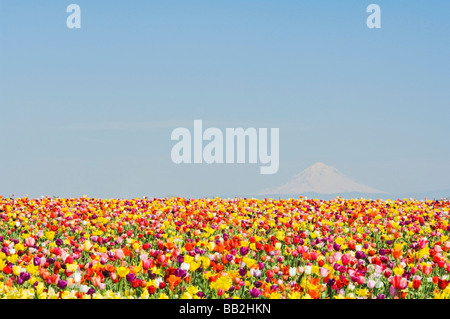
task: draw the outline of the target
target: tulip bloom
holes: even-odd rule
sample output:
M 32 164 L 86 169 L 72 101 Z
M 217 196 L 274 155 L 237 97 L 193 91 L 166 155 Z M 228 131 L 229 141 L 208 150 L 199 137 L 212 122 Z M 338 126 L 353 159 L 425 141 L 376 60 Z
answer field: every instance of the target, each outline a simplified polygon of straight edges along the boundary
M 260 296 L 261 294 L 261 290 L 257 288 L 254 288 L 250 290 L 249 293 L 252 298 L 256 298 Z
M 329 273 L 329 269 L 327 268 L 321 267 L 319 270 L 319 275 L 323 278 L 327 277 Z
M 417 276 L 414 276 L 413 279 L 413 288 L 417 290 L 421 285 L 421 277 Z
M 408 285 L 408 283 L 407 279 L 399 275 L 395 275 L 391 280 L 392 287 L 399 290 L 405 289 Z

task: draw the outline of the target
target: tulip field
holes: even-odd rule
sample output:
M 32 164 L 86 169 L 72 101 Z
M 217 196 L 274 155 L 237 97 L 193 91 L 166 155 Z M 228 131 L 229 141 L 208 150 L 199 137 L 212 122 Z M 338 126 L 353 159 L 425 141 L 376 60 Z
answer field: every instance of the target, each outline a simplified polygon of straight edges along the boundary
M 139 299 L 224 299 L 228 298 L 315 299 L 323 298 L 398 299 L 448 298 L 450 294 L 449 225 L 450 200 L 376 200 L 336 198 L 332 200 L 306 199 L 220 199 L 153 198 L 131 199 L 58 198 L 43 197 L 38 199 L 0 197 L 0 298 L 12 299 L 87 299 L 118 298 Z

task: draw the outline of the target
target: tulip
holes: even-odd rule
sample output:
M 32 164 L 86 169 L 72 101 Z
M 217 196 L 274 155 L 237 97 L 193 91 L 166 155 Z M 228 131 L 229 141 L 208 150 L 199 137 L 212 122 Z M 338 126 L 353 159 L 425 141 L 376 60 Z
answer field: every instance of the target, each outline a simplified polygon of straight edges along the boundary
M 424 275 L 428 275 L 431 274 L 432 268 L 431 266 L 427 265 L 423 265 L 422 270 L 422 271 Z
M 417 290 L 421 285 L 421 277 L 417 276 L 414 276 L 413 279 L 413 288 Z
M 371 279 L 367 281 L 367 286 L 369 289 L 373 289 L 375 287 L 376 283 L 376 281 Z
M 342 263 L 345 267 L 348 263 L 349 265 L 350 260 L 350 256 L 347 252 L 346 254 L 342 255 L 341 260 L 342 258 Z
M 392 287 L 399 290 L 405 289 L 408 285 L 408 283 L 407 279 L 399 275 L 395 275 L 391 280 Z
M 335 252 L 333 255 L 333 260 L 336 262 L 340 261 L 343 255 L 341 255 L 343 254 L 339 252 Z
M 124 253 L 122 249 L 116 249 L 115 252 L 115 258 L 119 259 L 123 259 L 124 257 Z
M 293 267 L 290 267 L 289 270 L 289 275 L 292 277 L 296 276 L 297 272 L 297 268 Z
M 312 270 L 311 268 L 312 267 L 308 265 L 304 267 L 304 272 L 306 275 L 310 275 Z
M 25 246 L 27 247 L 31 247 L 35 245 L 36 241 L 33 237 L 29 236 L 31 237 L 27 237 L 25 240 Z
M 249 293 L 251 297 L 256 298 L 260 296 L 261 294 L 261 290 L 257 288 L 254 288 L 250 290 Z
M 319 275 L 323 278 L 327 277 L 329 273 L 329 269 L 327 268 L 321 267 L 319 270 Z

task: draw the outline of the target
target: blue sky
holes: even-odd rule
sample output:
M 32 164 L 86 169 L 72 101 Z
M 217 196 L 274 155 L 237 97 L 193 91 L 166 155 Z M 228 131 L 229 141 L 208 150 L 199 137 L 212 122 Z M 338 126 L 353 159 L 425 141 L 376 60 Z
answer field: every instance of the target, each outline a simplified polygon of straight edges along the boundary
M 0 0 L 0 195 L 27 195 L 118 197 L 163 196 L 223 196 L 245 194 L 281 184 L 308 166 L 319 161 L 335 167 L 358 182 L 392 193 L 419 192 L 450 188 L 450 125 L 450 40 L 450 2 L 375 1 L 381 8 L 381 29 L 368 29 L 366 7 L 373 2 L 355 1 L 126 1 L 62 1 Z M 259 175 L 259 164 L 175 165 L 169 156 L 174 142 L 170 140 L 172 130 L 180 126 L 192 128 L 194 119 L 202 119 L 205 127 L 275 127 L 280 129 L 280 169 L 276 175 Z M 66 8 L 71 2 L 81 6 L 81 29 L 68 29 Z

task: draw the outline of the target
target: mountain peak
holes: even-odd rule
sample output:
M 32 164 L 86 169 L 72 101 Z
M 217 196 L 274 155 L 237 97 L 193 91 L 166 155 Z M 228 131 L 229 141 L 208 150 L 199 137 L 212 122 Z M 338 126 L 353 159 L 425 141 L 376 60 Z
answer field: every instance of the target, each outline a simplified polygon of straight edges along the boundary
M 321 162 L 317 162 L 296 175 L 291 181 L 274 189 L 268 189 L 260 191 L 259 195 L 273 194 L 288 195 L 308 193 L 329 194 L 349 193 L 353 192 L 371 194 L 380 194 L 385 192 L 358 183 L 344 175 L 335 168 Z

